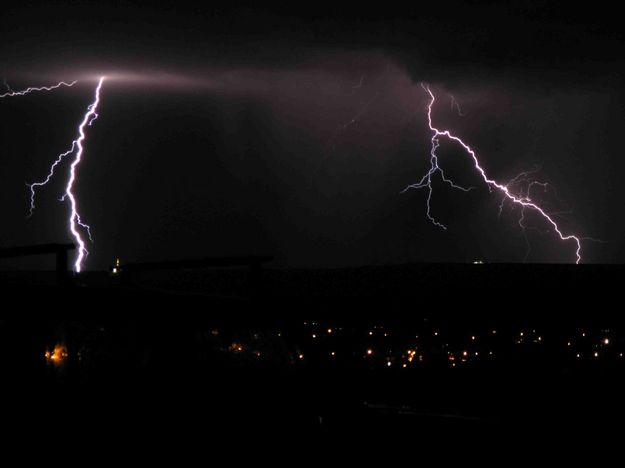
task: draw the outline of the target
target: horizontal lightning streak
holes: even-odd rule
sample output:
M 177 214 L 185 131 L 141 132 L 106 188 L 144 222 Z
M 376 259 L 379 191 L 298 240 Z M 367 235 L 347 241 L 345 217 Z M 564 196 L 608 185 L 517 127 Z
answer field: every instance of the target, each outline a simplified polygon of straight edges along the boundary
M 0 94 L 0 98 L 12 97 L 17 96 L 23 96 L 34 92 L 47 91 L 51 91 L 59 88 L 63 86 L 70 87 L 77 83 L 76 80 L 69 83 L 62 81 L 54 85 L 49 86 L 37 87 L 29 87 L 23 90 L 17 91 L 11 90 L 5 80 L 5 86 L 7 87 L 8 91 L 2 94 Z

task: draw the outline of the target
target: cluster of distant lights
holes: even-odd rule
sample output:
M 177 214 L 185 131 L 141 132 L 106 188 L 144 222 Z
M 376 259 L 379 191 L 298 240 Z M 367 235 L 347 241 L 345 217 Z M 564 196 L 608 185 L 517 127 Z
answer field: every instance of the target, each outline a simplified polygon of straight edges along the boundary
M 609 329 L 594 333 L 582 330 L 575 331 L 567 341 L 552 339 L 534 329 L 521 330 L 515 333 L 507 331 L 503 333 L 494 328 L 480 334 L 467 334 L 462 344 L 456 343 L 442 331 L 434 329 L 422 334 L 415 334 L 411 344 L 402 347 L 391 338 L 394 333 L 388 327 L 376 326 L 360 332 L 361 340 L 349 330 L 345 339 L 354 342 L 354 349 L 339 351 L 332 346 L 339 347 L 341 334 L 347 330 L 341 327 L 324 327 L 315 321 L 303 323 L 305 329 L 309 329 L 308 351 L 299 353 L 298 359 L 304 362 L 306 355 L 326 356 L 329 361 L 340 357 L 369 361 L 373 367 L 398 367 L 404 369 L 411 368 L 435 359 L 440 362 L 442 358 L 449 367 L 453 368 L 481 360 L 492 360 L 530 347 L 538 351 L 547 344 L 552 352 L 561 352 L 564 356 L 578 360 L 590 360 L 594 361 L 607 357 L 625 360 L 625 352 L 617 350 L 614 335 Z M 509 347 L 502 353 L 501 348 Z
M 53 349 L 46 349 L 44 356 L 47 364 L 55 366 L 60 366 L 64 364 L 69 356 L 67 348 L 64 344 L 59 343 L 55 345 Z
M 480 334 L 467 334 L 460 340 L 457 333 L 450 333 L 434 328 L 419 334 L 414 334 L 410 344 L 401 345 L 399 335 L 406 336 L 404 331 L 392 331 L 389 327 L 377 326 L 356 330 L 342 327 L 322 326 L 317 322 L 303 322 L 302 332 L 291 337 L 299 340 L 292 358 L 293 364 L 304 364 L 308 362 L 339 362 L 343 365 L 350 362 L 359 367 L 384 368 L 414 369 L 434 364 L 448 368 L 465 367 L 473 363 L 501 360 L 505 361 L 507 357 L 522 357 L 523 350 L 541 351 L 549 345 L 551 352 L 559 353 L 566 359 L 579 362 L 594 362 L 609 359 L 625 362 L 624 342 L 616 341 L 613 331 L 605 329 L 600 331 L 578 330 L 570 334 L 567 340 L 552 338 L 534 329 L 523 329 L 515 333 L 508 330 L 487 329 Z M 222 350 L 233 355 L 258 361 L 270 357 L 271 353 L 261 350 L 258 345 L 267 338 L 267 333 L 281 340 L 287 333 L 274 330 L 261 333 L 253 333 L 251 337 L 230 342 Z M 53 367 L 63 367 L 68 361 L 70 356 L 64 343 L 58 343 L 52 348 L 45 349 L 44 357 L 47 364 Z M 221 336 L 220 329 L 212 329 L 209 334 L 216 338 Z M 460 343 L 455 343 L 450 335 L 455 335 Z M 82 360 L 82 352 L 77 352 L 77 360 Z
M 614 358 L 625 361 L 625 353 L 618 350 L 613 332 L 606 329 L 596 332 L 581 330 L 572 333 L 567 340 L 550 338 L 548 334 L 540 333 L 535 329 L 523 329 L 516 332 L 488 329 L 479 334 L 467 334 L 464 339 L 459 340 L 456 333 L 446 334 L 443 330 L 433 329 L 413 336 L 410 344 L 401 346 L 399 335 L 405 336 L 405 332 L 396 332 L 387 327 L 375 326 L 359 331 L 342 327 L 322 326 L 318 321 L 303 322 L 304 334 L 298 336 L 300 342 L 293 357 L 294 362 L 303 364 L 310 361 L 349 362 L 356 364 L 359 360 L 372 368 L 397 368 L 404 369 L 417 368 L 436 362 L 450 368 L 462 367 L 475 363 L 495 360 L 522 354 L 524 350 L 541 351 L 548 345 L 551 352 L 561 353 L 563 357 L 577 361 L 598 361 L 604 358 Z M 226 350 L 233 354 L 261 360 L 267 356 L 257 349 L 253 339 L 249 343 L 237 341 L 231 343 Z M 454 342 L 450 335 L 454 335 L 462 344 Z M 281 331 L 273 332 L 279 338 L 284 335 Z M 216 337 L 220 333 L 215 328 L 211 333 Z

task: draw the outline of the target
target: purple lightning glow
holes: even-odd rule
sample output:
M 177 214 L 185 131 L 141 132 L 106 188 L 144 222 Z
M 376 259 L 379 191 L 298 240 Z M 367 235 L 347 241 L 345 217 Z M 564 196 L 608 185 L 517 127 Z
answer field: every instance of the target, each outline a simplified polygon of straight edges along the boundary
M 35 87 L 29 87 L 23 90 L 17 91 L 12 90 L 4 80 L 4 83 L 7 88 L 7 92 L 0 94 L 0 98 L 12 97 L 17 96 L 23 96 L 34 92 L 47 91 L 51 91 L 59 88 L 63 86 L 70 87 L 77 83 L 76 80 L 69 83 L 62 81 L 56 84 L 51 86 Z
M 76 141 L 74 141 L 71 148 L 67 152 L 61 153 L 50 167 L 50 170 L 48 174 L 45 179 L 39 182 L 35 182 L 27 185 L 29 188 L 31 193 L 30 196 L 30 200 L 29 217 L 33 215 L 35 208 L 35 192 L 37 188 L 47 185 L 53 177 L 55 169 L 61 162 L 65 157 L 71 154 L 75 151 L 76 145 Z M 64 197 L 60 200 L 63 201 Z
M 500 207 L 500 214 L 506 201 L 510 202 L 521 207 L 521 217 L 518 223 L 525 235 L 525 210 L 530 209 L 540 215 L 553 229 L 562 241 L 569 241 L 575 244 L 576 265 L 581 261 L 581 238 L 572 234 L 564 235 L 557 223 L 553 218 L 554 214 L 549 214 L 530 198 L 530 189 L 535 186 L 540 186 L 547 190 L 548 184 L 536 182 L 529 182 L 525 191 L 521 190 L 519 194 L 512 193 L 512 188 L 528 176 L 529 172 L 522 173 L 506 185 L 501 184 L 488 177 L 485 171 L 481 166 L 474 150 L 460 138 L 454 135 L 448 130 L 440 130 L 433 125 L 432 112 L 436 99 L 429 86 L 422 84 L 422 88 L 429 94 L 430 100 L 427 109 L 428 125 L 432 133 L 430 157 L 430 168 L 418 183 L 409 185 L 405 190 L 426 188 L 428 192 L 426 204 L 426 216 L 435 225 L 446 230 L 446 226 L 437 221 L 431 214 L 431 200 L 433 192 L 432 177 L 438 172 L 442 180 L 454 188 L 466 191 L 472 189 L 459 186 L 446 177 L 438 162 L 437 150 L 440 145 L 440 138 L 444 137 L 459 144 L 472 159 L 476 170 L 487 185 L 490 191 L 496 189 L 504 195 Z
M 467 114 L 463 112 L 460 106 L 460 105 L 456 99 L 453 95 L 450 95 L 450 102 L 451 110 L 453 111 L 455 110 L 460 117 L 465 117 Z
M 88 225 L 82 222 L 78 209 L 76 197 L 73 191 L 74 184 L 76 180 L 77 172 L 78 167 L 82 159 L 84 150 L 83 144 L 86 137 L 85 128 L 93 123 L 98 117 L 97 111 L 100 101 L 100 93 L 105 77 L 101 77 L 96 88 L 94 100 L 88 107 L 83 119 L 78 128 L 78 137 L 72 143 L 71 148 L 67 151 L 60 154 L 51 166 L 47 176 L 44 180 L 29 185 L 31 193 L 30 204 L 30 214 L 31 216 L 35 208 L 35 192 L 36 188 L 46 185 L 52 178 L 56 168 L 65 157 L 74 154 L 74 158 L 70 166 L 69 173 L 69 178 L 61 201 L 69 200 L 70 209 L 69 224 L 69 229 L 78 247 L 78 251 L 74 264 L 74 270 L 79 273 L 82 269 L 82 263 L 84 259 L 88 254 L 85 242 L 81 235 L 81 230 L 85 230 L 90 240 L 92 240 L 90 229 Z

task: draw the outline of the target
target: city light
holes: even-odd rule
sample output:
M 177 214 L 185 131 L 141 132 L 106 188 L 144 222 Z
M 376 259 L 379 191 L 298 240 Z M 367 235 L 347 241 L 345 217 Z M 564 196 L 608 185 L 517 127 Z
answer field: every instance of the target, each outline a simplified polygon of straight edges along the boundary
M 244 351 L 244 348 L 242 344 L 240 343 L 235 343 L 237 342 L 230 344 L 230 349 L 231 351 L 236 353 L 240 353 Z
M 56 366 L 60 366 L 65 362 L 69 355 L 66 346 L 62 344 L 57 344 L 52 351 L 46 350 L 44 356 L 47 362 Z

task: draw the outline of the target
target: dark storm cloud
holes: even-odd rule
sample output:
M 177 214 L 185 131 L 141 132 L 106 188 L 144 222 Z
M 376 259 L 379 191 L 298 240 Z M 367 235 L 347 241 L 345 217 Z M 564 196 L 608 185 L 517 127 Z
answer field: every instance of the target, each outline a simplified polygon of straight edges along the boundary
M 427 170 L 429 136 L 425 119 L 426 95 L 418 83 L 429 82 L 437 94 L 436 121 L 452 128 L 478 149 L 488 172 L 502 182 L 522 171 L 540 166 L 540 178 L 558 186 L 558 197 L 544 199 L 560 216 L 566 230 L 609 240 L 607 245 L 584 244 L 590 261 L 622 261 L 621 244 L 625 226 L 610 215 L 620 209 L 625 195 L 613 176 L 623 171 L 618 140 L 623 122 L 619 37 L 593 18 L 584 24 L 574 12 L 564 18 L 526 3 L 503 6 L 489 2 L 446 2 L 405 13 L 363 9 L 346 14 L 323 10 L 304 12 L 231 8 L 219 10 L 197 9 L 188 4 L 153 6 L 138 2 L 130 7 L 113 2 L 84 2 L 76 6 L 57 3 L 14 9 L 0 20 L 5 40 L 0 44 L 4 75 L 20 84 L 49 79 L 82 79 L 83 83 L 70 92 L 3 105 L 3 212 L 8 213 L 2 244 L 66 239 L 64 207 L 54 203 L 55 189 L 39 193 L 43 209 L 26 225 L 23 218 L 24 181 L 39 178 L 54 155 L 65 148 L 91 92 L 90 80 L 107 74 L 100 119 L 92 129 L 78 189 L 85 217 L 92 223 L 97 241 L 87 266 L 102 269 L 118 254 L 128 261 L 248 252 L 271 253 L 288 265 L 335 265 L 415 261 L 522 260 L 526 250 L 513 212 L 497 217 L 499 198 L 482 188 L 467 195 L 437 185 L 433 203 L 434 213 L 451 228 L 445 233 L 424 219 L 424 192 L 399 193 Z M 569 261 L 572 252 L 539 225 L 531 234 L 534 261 Z M 480 185 L 464 155 L 450 145 L 441 148 L 441 157 L 449 173 L 466 185 Z M 451 104 L 452 95 L 467 116 L 461 118 Z
M 235 66 L 246 65 L 291 67 L 309 59 L 336 49 L 369 51 L 377 48 L 398 57 L 411 71 L 426 74 L 428 80 L 440 79 L 445 81 L 466 80 L 470 75 L 499 74 L 514 71 L 523 75 L 552 72 L 557 79 L 578 80 L 590 74 L 604 74 L 613 62 L 622 62 L 620 17 L 597 1 L 592 7 L 567 5 L 565 9 L 546 1 L 471 1 L 445 0 L 434 2 L 420 2 L 402 7 L 363 4 L 349 8 L 322 2 L 294 7 L 253 7 L 253 3 L 233 2 L 226 6 L 200 5 L 190 2 L 107 1 L 85 1 L 24 2 L 6 7 L 0 20 L 0 49 L 4 73 L 32 70 L 45 73 L 52 69 L 75 70 L 136 70 L 138 65 L 176 72 L 181 69 L 196 70 L 220 65 Z

